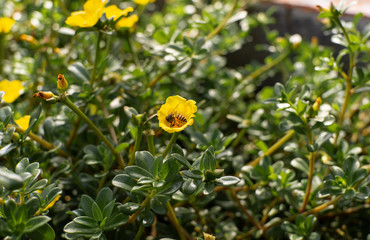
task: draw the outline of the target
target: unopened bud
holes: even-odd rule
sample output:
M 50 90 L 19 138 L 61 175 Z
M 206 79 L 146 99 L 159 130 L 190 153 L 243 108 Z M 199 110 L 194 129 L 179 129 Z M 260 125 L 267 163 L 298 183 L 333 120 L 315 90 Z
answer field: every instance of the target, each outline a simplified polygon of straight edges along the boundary
M 204 240 L 215 240 L 216 238 L 216 237 L 210 234 L 206 233 L 203 232 Z
M 58 78 L 57 85 L 58 89 L 62 90 L 66 90 L 68 87 L 68 83 L 65 78 L 64 75 L 60 74 L 59 73 Z
M 319 97 L 318 97 L 312 107 L 314 111 L 318 111 L 322 102 L 322 99 Z
M 47 100 L 53 97 L 55 97 L 55 96 L 52 92 L 48 91 L 40 91 L 38 92 L 33 94 L 33 97 L 39 97 L 44 99 Z

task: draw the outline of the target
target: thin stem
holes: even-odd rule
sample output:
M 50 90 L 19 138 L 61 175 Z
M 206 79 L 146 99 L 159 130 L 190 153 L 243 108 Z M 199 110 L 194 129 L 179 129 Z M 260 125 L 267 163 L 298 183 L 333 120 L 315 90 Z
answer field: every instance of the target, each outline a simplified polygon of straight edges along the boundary
M 174 225 L 178 233 L 181 240 L 186 240 L 186 238 L 185 236 L 182 228 L 178 221 L 178 220 L 170 203 L 171 202 L 167 202 L 166 207 L 167 205 L 168 211 L 168 215 L 172 224 Z
M 168 71 L 167 70 L 162 72 L 158 75 L 149 83 L 148 88 L 153 88 L 157 82 L 161 79 L 166 75 L 167 75 Z
M 136 235 L 135 236 L 134 240 L 140 240 L 141 237 L 144 231 L 144 226 L 142 225 L 140 225 L 139 229 Z
M 116 159 L 123 170 L 124 167 L 125 169 L 125 164 L 121 155 L 116 151 L 114 147 L 111 143 L 102 133 L 90 119 L 75 105 L 71 102 L 67 96 L 66 96 L 62 98 L 61 97 L 62 102 L 73 111 L 89 125 L 89 126 L 98 136 L 108 147 L 116 158 Z
M 35 134 L 31 132 L 29 132 L 28 135 L 31 139 L 37 142 L 42 146 L 47 149 L 50 150 L 56 149 L 57 147 L 51 143 L 43 139 Z M 55 152 L 59 155 L 66 158 L 71 158 L 75 161 L 76 159 L 72 157 L 61 149 L 59 149 Z M 18 133 L 24 134 L 25 132 L 25 130 L 15 125 L 9 125 L 10 127 L 14 127 Z
M 153 135 L 150 133 L 149 132 L 146 136 L 148 147 L 149 152 L 153 155 L 155 155 L 154 139 Z
M 179 132 L 175 132 L 175 134 L 174 132 L 170 140 L 170 141 L 162 154 L 163 159 L 165 159 L 165 158 L 171 149 L 173 144 L 175 143 L 179 135 Z
M 278 141 L 266 151 L 267 152 L 257 158 L 251 162 L 248 163 L 248 165 L 254 166 L 258 164 L 261 159 L 266 156 L 268 156 L 272 154 L 286 142 L 293 136 L 294 136 L 295 132 L 294 130 L 289 130 L 287 134 Z
M 112 124 L 110 123 L 108 123 L 107 126 L 110 133 L 110 135 L 114 144 L 117 145 L 118 145 L 118 139 L 116 133 Z M 103 100 L 101 96 L 99 96 L 98 94 L 97 99 L 101 106 L 104 116 L 107 117 L 110 115 L 107 108 L 106 107 Z
M 258 229 L 262 229 L 262 227 L 254 218 L 242 204 L 236 194 L 235 190 L 232 188 L 231 187 L 230 192 L 233 198 L 237 204 L 238 206 L 247 217 L 252 224 Z
M 139 209 L 129 217 L 129 219 L 127 223 L 132 223 L 137 217 L 140 213 L 142 209 L 146 207 L 149 203 L 151 198 L 154 196 L 154 192 L 150 193 L 152 194 L 147 195 L 147 196 L 143 202 L 142 203 Z
M 311 192 L 313 176 L 315 160 L 315 152 L 310 152 L 309 165 L 309 169 L 308 180 L 305 195 L 300 211 L 300 212 L 304 212 L 309 199 L 309 197 Z M 302 116 L 301 118 L 304 123 L 307 133 L 310 145 L 313 145 L 313 137 L 312 132 L 306 118 L 305 118 Z
M 238 0 L 234 0 L 233 4 L 230 10 L 221 23 L 210 33 L 206 36 L 205 40 L 207 41 L 211 39 L 219 33 L 225 26 L 230 17 L 231 17 L 237 6 Z
M 137 134 L 136 135 L 134 149 L 131 154 L 130 156 L 130 160 L 128 164 L 128 166 L 130 166 L 134 164 L 135 162 L 135 153 L 139 150 L 141 143 L 143 131 L 143 127 L 141 124 L 138 128 Z
M 73 126 L 73 128 L 66 143 L 66 148 L 69 149 L 75 137 L 76 137 L 79 125 L 80 125 L 81 119 L 82 118 L 78 117 Z
M 100 49 L 100 43 L 102 36 L 102 32 L 98 31 L 98 33 L 96 45 L 95 57 L 93 69 L 90 81 L 91 92 L 93 91 L 94 87 L 94 83 L 96 79 L 96 73 L 98 61 Z

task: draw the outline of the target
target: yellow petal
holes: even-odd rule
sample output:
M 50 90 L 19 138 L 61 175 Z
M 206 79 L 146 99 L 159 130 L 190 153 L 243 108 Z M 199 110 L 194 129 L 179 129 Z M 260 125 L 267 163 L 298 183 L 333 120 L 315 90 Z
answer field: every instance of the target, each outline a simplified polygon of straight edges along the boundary
M 113 18 L 114 21 L 118 19 L 119 17 L 123 16 L 127 16 L 128 13 L 133 11 L 133 9 L 132 7 L 128 7 L 128 8 L 122 10 L 115 5 L 110 5 L 104 9 L 104 11 L 106 15 L 107 19 Z
M 0 33 L 6 33 L 10 32 L 11 28 L 15 22 L 16 21 L 12 19 L 7 17 L 4 17 L 0 18 Z
M 194 113 L 197 111 L 196 102 L 192 100 L 187 100 L 178 95 L 176 96 L 172 96 L 167 98 L 166 103 L 161 106 L 157 113 L 158 118 L 159 122 L 159 126 L 166 131 L 170 133 L 177 132 L 184 130 L 188 126 L 193 124 L 195 115 Z M 168 114 L 173 114 L 173 116 L 179 114 L 186 118 L 187 122 L 182 125 L 177 123 L 179 123 L 178 119 L 175 119 L 176 123 L 173 127 L 170 122 L 165 119 L 170 115 Z
M 135 3 L 139 5 L 146 5 L 150 2 L 155 2 L 155 0 L 134 0 Z
M 91 27 L 95 25 L 103 14 L 104 10 L 104 5 L 106 4 L 107 0 L 88 0 L 84 5 L 84 9 L 85 10 L 81 11 L 72 12 L 65 22 L 67 24 L 71 26 L 86 27 Z
M 4 91 L 5 93 L 5 94 L 1 100 L 7 103 L 11 103 L 15 101 L 23 92 L 24 89 L 22 85 L 22 82 L 18 80 L 9 81 L 7 80 L 4 80 L 0 81 L 0 91 Z
M 139 19 L 137 15 L 135 14 L 132 15 L 128 17 L 125 17 L 119 20 L 116 25 L 116 29 L 125 28 L 132 28 Z
M 44 211 L 48 210 L 50 208 L 60 199 L 61 195 L 57 195 L 52 201 L 53 202 L 51 202 L 42 210 Z
M 25 130 L 29 127 L 30 115 L 26 115 L 16 120 L 14 120 L 16 124 L 20 127 Z

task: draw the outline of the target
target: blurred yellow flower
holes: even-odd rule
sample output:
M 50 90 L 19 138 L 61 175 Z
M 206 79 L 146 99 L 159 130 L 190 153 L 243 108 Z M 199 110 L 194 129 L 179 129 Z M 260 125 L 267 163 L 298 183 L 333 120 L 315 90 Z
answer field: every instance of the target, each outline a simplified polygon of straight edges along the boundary
M 159 126 L 166 131 L 170 133 L 179 132 L 183 130 L 188 126 L 193 124 L 194 120 L 193 121 L 194 114 L 197 110 L 196 103 L 194 100 L 187 100 L 181 96 L 175 95 L 177 96 L 171 96 L 167 98 L 166 103 L 162 105 L 157 114 L 159 122 Z
M 104 10 L 104 7 L 108 0 L 89 0 L 83 6 L 84 10 L 82 11 L 76 11 L 71 13 L 71 17 L 70 15 L 65 22 L 67 24 L 71 26 L 86 27 L 91 27 L 95 25 L 103 14 Z
M 25 34 L 21 34 L 20 36 L 20 40 L 23 41 L 25 41 L 31 43 L 35 43 L 35 38 L 33 36 Z
M 0 19 L 0 34 L 3 33 L 8 33 L 15 22 L 16 21 L 12 19 L 7 17 L 3 17 L 1 18 Z
M 29 125 L 30 117 L 30 115 L 26 115 L 16 120 L 14 120 L 16 124 L 20 127 L 25 130 L 28 129 Z
M 45 211 L 49 209 L 53 206 L 54 206 L 55 203 L 60 199 L 61 195 L 57 195 L 57 197 L 56 197 L 52 200 L 53 201 L 49 203 L 49 204 L 42 210 Z
M 113 17 L 114 22 L 115 21 L 122 16 L 125 16 L 119 20 L 116 24 L 116 26 L 115 26 L 117 30 L 124 27 L 127 28 L 131 28 L 138 20 L 138 16 L 135 14 L 128 17 L 126 17 L 128 14 L 134 10 L 132 7 L 129 7 L 122 10 L 120 9 L 115 5 L 111 5 L 107 7 L 106 7 L 104 12 L 105 12 L 107 19 L 109 19 Z
M 2 101 L 4 101 L 7 103 L 11 103 L 15 101 L 23 92 L 24 89 L 22 85 L 22 82 L 18 80 L 9 81 L 7 80 L 3 80 L 1 81 L 0 82 L 0 91 L 4 91 L 5 93 L 5 94 L 2 99 Z
M 116 25 L 116 29 L 125 28 L 132 28 L 139 19 L 137 15 L 135 14 L 132 15 L 128 17 L 125 17 L 121 19 L 120 19 Z
M 134 0 L 135 3 L 139 5 L 147 5 L 149 3 L 155 2 L 155 0 Z

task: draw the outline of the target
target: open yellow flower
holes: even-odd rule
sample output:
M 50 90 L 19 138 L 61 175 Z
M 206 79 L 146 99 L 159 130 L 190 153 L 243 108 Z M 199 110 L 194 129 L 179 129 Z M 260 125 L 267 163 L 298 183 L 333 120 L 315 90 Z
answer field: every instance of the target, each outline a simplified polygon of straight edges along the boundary
M 147 5 L 149 3 L 155 2 L 155 0 L 134 0 L 135 3 L 139 5 Z
M 5 34 L 10 32 L 11 27 L 12 27 L 15 22 L 16 21 L 12 19 L 7 17 L 4 17 L 0 18 L 0 34 L 3 33 Z
M 3 80 L 1 81 L 0 82 L 0 91 L 4 91 L 5 93 L 5 94 L 2 99 L 2 101 L 4 101 L 7 103 L 11 103 L 15 101 L 23 92 L 24 89 L 22 85 L 22 82 L 18 80 L 8 81 L 10 80 Z
M 30 117 L 30 115 L 26 115 L 16 120 L 14 120 L 16 124 L 20 127 L 25 130 L 28 129 L 29 125 Z
M 89 0 L 83 6 L 84 10 L 80 11 L 72 12 L 65 22 L 67 24 L 71 26 L 86 27 L 91 27 L 95 25 L 103 14 L 104 12 L 104 7 L 107 2 L 107 0 Z
M 111 5 L 107 7 L 106 7 L 104 11 L 106 15 L 107 19 L 113 18 L 114 22 L 115 21 L 122 16 L 125 16 L 119 20 L 116 24 L 116 29 L 119 29 L 124 27 L 127 28 L 131 28 L 138 20 L 138 16 L 134 14 L 129 17 L 126 17 L 128 14 L 134 10 L 132 7 L 129 7 L 122 10 L 115 5 Z
M 166 103 L 162 105 L 157 114 L 159 122 L 159 126 L 166 131 L 170 133 L 179 132 L 183 130 L 188 126 L 193 124 L 195 115 L 194 113 L 197 111 L 196 102 L 193 100 L 187 100 L 181 96 L 175 95 L 177 96 L 171 96 L 167 98 Z

